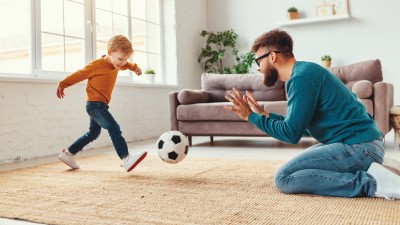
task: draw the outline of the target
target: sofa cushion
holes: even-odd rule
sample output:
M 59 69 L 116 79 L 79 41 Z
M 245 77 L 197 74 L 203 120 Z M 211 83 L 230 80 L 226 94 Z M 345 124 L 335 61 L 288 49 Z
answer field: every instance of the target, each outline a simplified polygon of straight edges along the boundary
M 203 103 L 184 105 L 179 105 L 177 108 L 177 117 L 179 121 L 242 121 L 242 119 L 234 113 L 228 110 L 224 109 L 224 106 L 234 106 L 229 102 L 214 102 L 212 103 Z M 287 108 L 287 101 L 267 102 L 263 101 L 259 101 L 260 106 L 270 112 L 283 115 L 286 114 Z
M 209 94 L 207 92 L 199 90 L 192 90 L 184 89 L 180 91 L 179 92 L 177 97 L 180 103 L 180 104 L 184 104 L 203 103 L 208 102 L 209 98 Z
M 178 122 L 179 131 L 185 134 L 195 135 L 218 136 L 220 135 L 223 136 L 268 136 L 267 134 L 260 130 L 250 123 L 243 121 L 182 121 Z
M 253 74 L 216 74 L 204 73 L 201 78 L 202 86 L 202 90 L 209 92 L 209 101 L 214 102 L 226 102 L 225 96 L 227 90 L 230 90 L 234 87 L 238 89 L 243 95 L 246 90 L 252 92 L 257 101 L 278 101 L 285 100 L 285 96 L 284 83 L 279 80 L 273 87 L 266 87 L 263 83 L 263 75 Z
M 371 97 L 373 93 L 373 85 L 371 81 L 365 80 L 361 80 L 356 82 L 355 82 L 352 87 L 352 92 L 355 93 L 358 98 L 362 99 L 366 99 Z
M 382 72 L 380 60 L 376 59 L 377 60 L 370 60 L 352 64 L 343 66 L 332 67 L 327 69 L 336 76 L 352 91 L 352 86 L 356 81 L 361 80 L 368 80 L 374 83 L 383 80 L 382 76 Z
M 233 106 L 233 104 L 229 102 L 214 102 L 210 103 L 203 103 L 184 105 L 179 105 L 177 108 L 177 119 L 180 121 L 242 121 L 242 119 L 234 113 L 228 110 L 224 109 L 224 106 Z M 263 108 L 265 103 L 266 102 L 258 102 Z
M 274 102 L 266 102 L 263 107 L 265 111 L 270 112 L 281 115 L 286 115 L 287 113 L 287 101 L 276 101 Z

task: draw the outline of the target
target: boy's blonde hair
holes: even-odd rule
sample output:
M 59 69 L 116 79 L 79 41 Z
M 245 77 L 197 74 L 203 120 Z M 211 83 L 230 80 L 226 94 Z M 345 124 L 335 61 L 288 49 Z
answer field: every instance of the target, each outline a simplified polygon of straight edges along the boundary
M 113 36 L 108 42 L 108 46 L 107 46 L 110 51 L 114 52 L 133 53 L 133 50 L 131 42 L 125 36 L 121 35 L 115 35 L 117 36 Z

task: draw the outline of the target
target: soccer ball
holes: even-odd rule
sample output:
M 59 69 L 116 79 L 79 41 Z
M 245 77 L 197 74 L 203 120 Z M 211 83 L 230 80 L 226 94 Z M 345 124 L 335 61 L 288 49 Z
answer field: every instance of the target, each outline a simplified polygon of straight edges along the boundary
M 168 131 L 161 135 L 157 142 L 157 151 L 160 158 L 164 161 L 168 163 L 177 163 L 183 160 L 186 156 L 188 152 L 188 142 L 187 137 L 180 132 L 178 131 Z

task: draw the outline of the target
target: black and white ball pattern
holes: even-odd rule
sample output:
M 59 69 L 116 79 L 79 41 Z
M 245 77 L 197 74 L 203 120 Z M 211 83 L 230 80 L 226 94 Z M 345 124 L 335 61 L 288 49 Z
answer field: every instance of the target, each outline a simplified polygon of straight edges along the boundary
M 180 132 L 178 131 L 168 131 L 161 135 L 157 142 L 157 151 L 160 158 L 164 161 L 168 163 L 177 163 L 183 160 L 186 156 L 188 152 L 189 145 L 187 137 Z

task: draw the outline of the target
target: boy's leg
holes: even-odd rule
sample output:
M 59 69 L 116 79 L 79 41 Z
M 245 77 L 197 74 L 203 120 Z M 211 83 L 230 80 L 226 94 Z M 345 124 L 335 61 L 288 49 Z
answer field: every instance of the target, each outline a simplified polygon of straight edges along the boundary
M 384 154 L 382 142 L 377 140 L 372 142 L 350 145 L 338 143 L 324 145 L 322 144 L 312 147 L 288 162 L 280 168 L 278 170 L 275 177 L 275 185 L 282 191 L 288 193 L 308 193 L 329 196 L 349 197 L 364 196 L 373 196 L 376 190 L 376 183 L 374 179 L 366 173 L 372 162 L 382 163 Z
M 74 155 L 83 149 L 84 145 L 85 146 L 97 138 L 100 134 L 101 130 L 101 126 L 94 121 L 96 120 L 90 119 L 90 123 L 89 130 L 88 132 L 73 143 L 68 149 L 68 151 L 64 149 L 62 151 L 59 155 L 58 158 L 63 162 L 69 166 L 74 169 L 79 169 L 79 165 L 75 162 Z
M 68 149 L 69 152 L 74 155 L 80 151 L 87 145 L 91 142 L 98 138 L 101 132 L 101 127 L 96 121 L 91 118 L 90 121 L 89 131 L 73 143 Z
M 123 163 L 122 166 L 128 173 L 133 169 L 146 157 L 147 153 L 146 151 L 140 153 L 136 155 L 129 155 L 128 148 L 125 140 L 122 136 L 122 131 L 121 133 L 120 127 L 111 114 L 108 110 L 109 107 L 106 104 L 97 102 L 98 103 L 94 103 L 95 107 L 88 111 L 88 112 L 92 119 L 96 121 L 101 127 L 108 130 L 110 136 L 116 151 Z
M 105 103 L 97 102 L 96 103 L 92 103 L 96 106 L 89 109 L 88 108 L 88 112 L 91 118 L 91 120 L 94 120 L 97 124 L 103 128 L 108 130 L 110 136 L 115 149 L 120 159 L 122 159 L 129 155 L 128 148 L 125 140 L 122 136 L 122 131 L 121 133 L 120 127 L 109 111 L 108 108 L 109 108 Z

